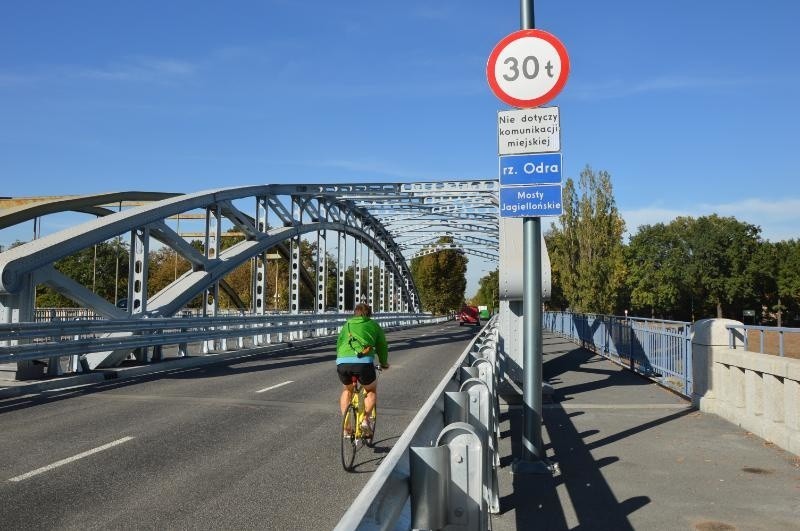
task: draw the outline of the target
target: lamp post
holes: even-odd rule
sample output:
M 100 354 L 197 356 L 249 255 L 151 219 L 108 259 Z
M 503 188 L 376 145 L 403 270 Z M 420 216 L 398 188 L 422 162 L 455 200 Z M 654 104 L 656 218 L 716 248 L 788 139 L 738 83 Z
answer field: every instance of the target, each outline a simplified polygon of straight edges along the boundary
M 274 309 L 277 313 L 278 309 L 278 265 L 277 261 L 274 262 L 275 276 L 275 280 L 274 285 L 275 289 L 274 296 Z

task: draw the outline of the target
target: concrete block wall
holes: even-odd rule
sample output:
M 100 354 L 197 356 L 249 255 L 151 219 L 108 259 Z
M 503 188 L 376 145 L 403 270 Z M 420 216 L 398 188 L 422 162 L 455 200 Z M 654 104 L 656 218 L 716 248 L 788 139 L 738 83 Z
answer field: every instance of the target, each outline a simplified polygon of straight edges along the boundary
M 800 360 L 745 351 L 740 331 L 736 333 L 734 348 L 729 345 L 729 332 L 725 327 L 730 324 L 742 325 L 737 321 L 722 319 L 707 319 L 696 322 L 692 347 L 694 384 L 693 403 L 702 411 L 716 414 L 772 443 L 800 456 Z

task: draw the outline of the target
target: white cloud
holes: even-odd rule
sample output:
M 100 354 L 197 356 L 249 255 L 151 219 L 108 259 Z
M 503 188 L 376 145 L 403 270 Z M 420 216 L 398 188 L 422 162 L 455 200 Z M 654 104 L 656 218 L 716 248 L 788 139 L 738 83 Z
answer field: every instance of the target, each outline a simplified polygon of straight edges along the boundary
M 702 203 L 686 209 L 671 209 L 658 206 L 652 206 L 634 209 L 619 209 L 625 221 L 628 235 L 635 233 L 640 226 L 661 223 L 667 224 L 680 216 L 699 217 L 714 214 L 733 217 L 740 221 L 761 227 L 761 235 L 764 239 L 775 241 L 800 238 L 800 198 L 789 198 L 773 201 L 756 198 L 735 202 L 714 204 L 710 203 Z
M 0 72 L 0 88 L 6 87 L 25 86 L 62 80 L 84 79 L 117 82 L 155 83 L 164 84 L 187 78 L 195 73 L 198 68 L 194 63 L 167 58 L 132 57 L 100 67 L 93 67 L 82 65 L 69 65 L 47 66 L 41 65 L 26 72 Z
M 116 81 L 155 82 L 167 82 L 177 79 L 186 77 L 194 73 L 196 69 L 195 65 L 187 62 L 170 59 L 146 58 L 134 58 L 129 60 L 112 64 L 102 68 L 78 68 L 70 70 L 70 74 L 76 77 L 82 77 L 101 80 Z

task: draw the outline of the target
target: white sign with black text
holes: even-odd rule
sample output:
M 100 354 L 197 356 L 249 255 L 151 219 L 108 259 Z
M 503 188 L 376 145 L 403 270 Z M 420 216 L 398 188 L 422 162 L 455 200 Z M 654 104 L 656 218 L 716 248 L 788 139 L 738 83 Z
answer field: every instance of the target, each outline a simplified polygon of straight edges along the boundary
M 498 111 L 498 155 L 506 155 L 557 152 L 560 150 L 560 116 L 558 107 L 541 107 L 537 108 Z

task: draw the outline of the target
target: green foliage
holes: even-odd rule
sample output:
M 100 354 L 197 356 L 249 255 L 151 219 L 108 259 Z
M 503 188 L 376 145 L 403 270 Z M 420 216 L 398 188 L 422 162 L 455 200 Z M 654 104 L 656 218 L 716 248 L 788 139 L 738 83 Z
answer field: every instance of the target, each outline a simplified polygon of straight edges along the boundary
M 678 217 L 668 225 L 660 224 L 640 227 L 639 232 L 632 237 L 626 251 L 629 273 L 627 283 L 631 290 L 631 306 L 634 313 L 677 319 L 694 319 L 698 317 L 740 317 L 742 308 L 760 306 L 758 299 L 773 300 L 777 297 L 775 274 L 777 266 L 774 250 L 769 245 L 760 241 L 758 228 L 730 217 L 723 217 L 714 214 L 698 218 Z
M 618 307 L 618 295 L 623 283 L 625 272 L 622 238 L 625 226 L 616 206 L 609 173 L 602 171 L 596 173 L 588 166 L 581 172 L 578 192 L 572 179 L 567 179 L 563 194 L 563 214 L 559 219 L 560 227 L 553 226 L 548 238 L 553 248 L 550 252 L 552 270 L 559 283 L 559 294 L 574 311 L 604 313 L 611 313 Z
M 682 301 L 681 292 L 686 289 L 685 281 L 687 280 L 684 269 L 689 257 L 681 234 L 672 225 L 657 224 L 639 227 L 639 232 L 631 237 L 625 253 L 628 272 L 626 281 L 630 290 L 630 305 L 632 310 L 639 314 L 649 312 L 650 317 L 666 318 L 674 316 L 676 311 L 680 311 Z
M 800 310 L 800 241 L 794 240 L 775 242 L 761 242 L 751 262 L 750 273 L 753 277 L 760 304 L 764 308 L 770 313 L 775 315 L 778 326 L 782 326 L 784 313 L 788 312 L 792 315 L 797 315 Z
M 116 295 L 118 300 L 127 297 L 128 271 L 129 264 L 128 253 L 124 246 L 114 240 L 100 243 L 95 246 L 87 248 L 55 262 L 54 266 L 59 272 L 81 284 L 100 296 L 113 303 Z M 41 308 L 54 307 L 74 307 L 78 305 L 45 285 L 39 285 L 36 291 L 36 305 Z
M 740 300 L 755 295 L 752 271 L 750 263 L 760 243 L 758 227 L 738 221 L 732 217 L 721 217 L 714 214 L 694 220 L 678 218 L 675 222 L 685 227 L 689 251 L 688 275 L 693 281 L 696 289 L 705 301 L 714 304 L 717 318 L 723 317 L 725 305 L 731 305 Z
M 773 243 L 761 241 L 759 227 L 714 214 L 697 218 L 680 217 L 667 224 L 647 225 L 639 228 L 626 247 L 621 241 L 624 224 L 616 208 L 609 175 L 605 172 L 594 173 L 588 166 L 582 173 L 577 187 L 571 179 L 566 180 L 563 193 L 563 214 L 545 237 L 552 264 L 553 289 L 549 307 L 586 312 L 617 313 L 629 308 L 632 314 L 675 319 L 692 319 L 710 316 L 740 318 L 744 308 L 763 310 L 767 320 L 775 316 L 780 324 L 784 311 L 796 316 L 800 311 L 800 243 L 793 241 Z
M 448 249 L 429 254 L 412 260 L 411 265 L 411 272 L 418 290 L 422 309 L 437 314 L 443 314 L 460 307 L 464 301 L 466 286 L 466 271 L 468 259 L 459 251 Z M 451 243 L 451 238 L 441 238 L 438 243 Z
M 492 311 L 499 307 L 499 269 L 490 272 L 479 280 L 479 290 L 471 302 L 475 305 L 485 305 Z

